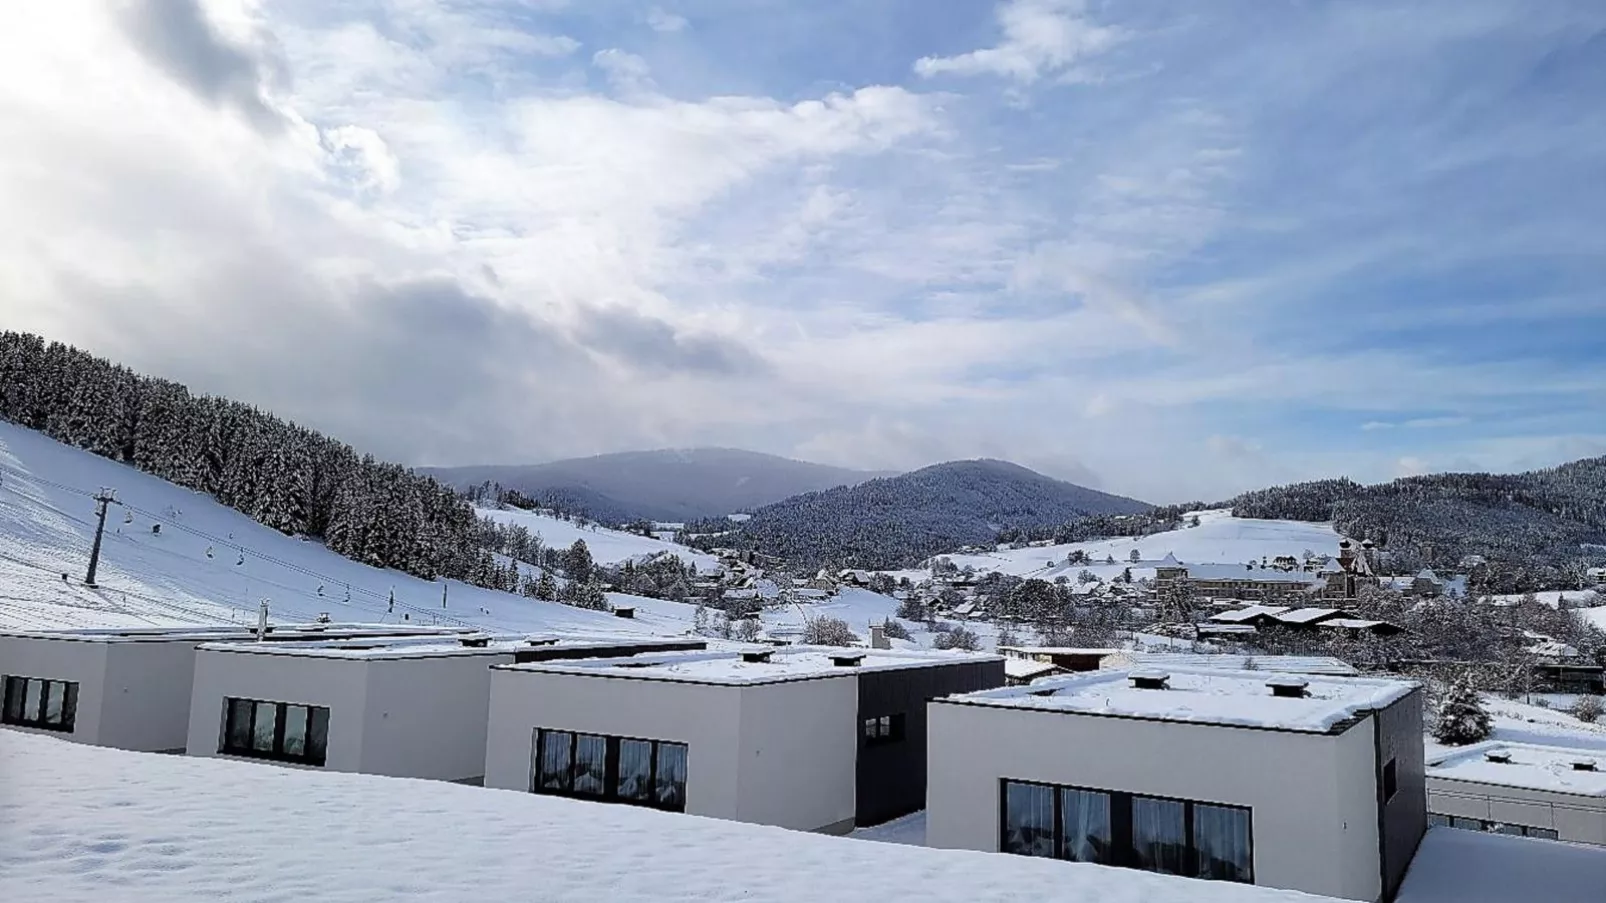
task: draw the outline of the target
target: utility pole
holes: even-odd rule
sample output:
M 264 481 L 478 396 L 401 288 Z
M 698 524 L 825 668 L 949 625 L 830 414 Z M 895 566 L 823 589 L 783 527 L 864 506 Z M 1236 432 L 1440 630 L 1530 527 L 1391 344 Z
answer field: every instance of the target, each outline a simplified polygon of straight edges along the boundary
M 97 586 L 96 581 L 99 554 L 101 549 L 104 526 L 109 503 L 115 502 L 114 490 L 102 487 L 100 491 L 94 498 L 97 504 L 97 523 L 85 580 L 85 586 L 93 588 Z
M 443 579 L 442 606 L 443 610 L 447 608 L 447 594 L 449 586 Z

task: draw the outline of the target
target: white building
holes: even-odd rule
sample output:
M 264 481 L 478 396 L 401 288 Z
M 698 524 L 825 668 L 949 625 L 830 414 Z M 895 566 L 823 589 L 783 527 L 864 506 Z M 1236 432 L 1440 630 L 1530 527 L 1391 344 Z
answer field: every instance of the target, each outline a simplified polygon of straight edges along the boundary
M 300 767 L 477 783 L 483 773 L 491 665 L 581 656 L 622 655 L 666 649 L 701 648 L 703 641 L 643 639 L 493 639 L 480 634 L 446 637 L 303 643 L 210 642 L 197 647 L 186 744 L 189 755 L 262 759 Z
M 1606 754 L 1572 748 L 1490 741 L 1429 757 L 1425 771 L 1430 823 L 1453 827 L 1606 846 Z
M 955 653 L 794 647 L 734 653 L 688 653 L 620 659 L 509 665 L 492 668 L 490 720 L 484 766 L 485 786 L 643 806 L 810 831 L 841 833 L 920 809 L 925 797 L 926 702 L 936 696 L 1004 685 L 1003 660 L 995 656 Z
M 46 732 L 79 742 L 147 752 L 182 752 L 186 746 L 196 645 L 207 641 L 252 639 L 255 630 L 242 627 L 181 627 L 129 629 L 88 629 L 0 632 L 0 679 L 5 697 L 0 722 L 17 729 Z M 277 643 L 339 636 L 350 637 L 392 634 L 442 633 L 438 630 L 365 625 L 308 624 L 271 627 L 268 638 Z
M 1270 886 L 1363 901 L 1387 900 L 1397 888 L 1426 827 L 1421 704 L 1418 684 L 1400 681 L 1181 668 L 1088 673 L 933 701 L 929 713 L 927 845 L 1033 855 Z

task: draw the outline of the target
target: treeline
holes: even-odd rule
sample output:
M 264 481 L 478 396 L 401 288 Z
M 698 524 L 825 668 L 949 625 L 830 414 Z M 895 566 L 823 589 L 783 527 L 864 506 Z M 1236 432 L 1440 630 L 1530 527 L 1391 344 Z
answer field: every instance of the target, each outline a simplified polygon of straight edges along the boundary
M 475 516 L 469 503 L 441 484 L 401 466 L 356 453 L 350 446 L 245 404 L 213 396 L 194 394 L 177 382 L 143 376 L 84 351 L 27 333 L 0 332 L 0 418 L 39 431 L 59 441 L 129 465 L 166 481 L 203 493 L 282 533 L 321 538 L 330 550 L 356 561 L 382 568 L 395 568 L 428 580 L 443 576 L 486 586 L 485 559 L 475 541 Z
M 997 532 L 996 541 L 1000 543 L 1017 543 L 1047 540 L 1057 544 L 1091 541 L 1119 537 L 1141 537 L 1185 527 L 1184 517 L 1188 512 L 1201 510 L 1208 507 L 1200 501 L 1156 507 L 1144 512 L 1121 514 L 1093 514 L 1055 525 L 1039 527 L 1011 527 Z

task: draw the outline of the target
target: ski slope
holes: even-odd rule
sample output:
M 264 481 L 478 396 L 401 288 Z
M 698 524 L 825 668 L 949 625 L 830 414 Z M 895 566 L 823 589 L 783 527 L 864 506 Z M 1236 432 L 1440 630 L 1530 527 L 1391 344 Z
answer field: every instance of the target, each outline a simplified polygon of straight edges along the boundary
M 1198 511 L 1199 526 L 1180 528 L 1143 537 L 1125 537 L 976 554 L 952 554 L 948 556 L 958 568 L 973 567 L 979 572 L 997 571 L 1009 575 L 1052 580 L 1062 575 L 1074 580 L 1083 568 L 1108 581 L 1130 566 L 1135 579 L 1153 575 L 1154 566 L 1168 554 L 1185 564 L 1225 563 L 1240 564 L 1283 555 L 1301 557 L 1308 550 L 1318 555 L 1337 556 L 1339 537 L 1331 523 L 1236 518 L 1227 510 Z M 1086 552 L 1093 564 L 1066 566 L 1065 559 L 1074 551 Z M 893 574 L 917 580 L 929 575 L 925 570 L 897 571 Z M 1139 551 L 1139 564 L 1129 562 L 1132 550 Z M 1103 563 L 1112 556 L 1117 561 L 1113 566 Z
M 583 539 L 595 562 L 616 566 L 628 559 L 639 559 L 665 553 L 679 556 L 683 561 L 693 565 L 701 573 L 711 573 L 721 568 L 716 557 L 673 542 L 593 525 L 584 526 L 550 515 L 518 509 L 476 508 L 477 513 L 500 523 L 524 526 L 533 534 L 539 536 L 547 547 L 568 548 L 577 540 Z
M 646 633 L 653 627 L 600 613 L 483 589 L 456 582 L 425 581 L 399 572 L 374 568 L 334 555 L 318 543 L 285 536 L 198 494 L 12 424 L 0 422 L 0 629 L 255 622 L 259 600 L 268 599 L 273 621 L 307 621 L 326 611 L 336 621 L 469 625 L 518 632 Z M 119 503 L 109 509 L 96 589 L 83 586 L 95 520 L 94 493 L 101 487 L 115 488 Z M 684 632 L 690 618 L 672 632 Z

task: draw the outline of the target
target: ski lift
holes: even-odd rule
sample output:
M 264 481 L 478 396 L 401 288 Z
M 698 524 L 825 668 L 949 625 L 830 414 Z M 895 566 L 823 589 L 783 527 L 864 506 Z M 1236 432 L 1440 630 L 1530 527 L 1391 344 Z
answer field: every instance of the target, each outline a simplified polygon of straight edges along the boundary
M 324 595 L 324 587 L 321 583 L 317 589 L 317 595 L 321 597 Z
M 123 521 L 124 525 L 133 523 L 133 514 L 131 509 L 125 509 L 125 516 Z
M 215 557 L 213 547 L 209 545 L 205 553 L 207 558 L 211 559 Z
M 156 523 L 152 525 L 151 530 L 152 535 L 160 535 L 161 527 L 160 523 Z
M 236 566 L 243 566 L 245 562 L 245 555 L 241 552 L 236 563 Z

